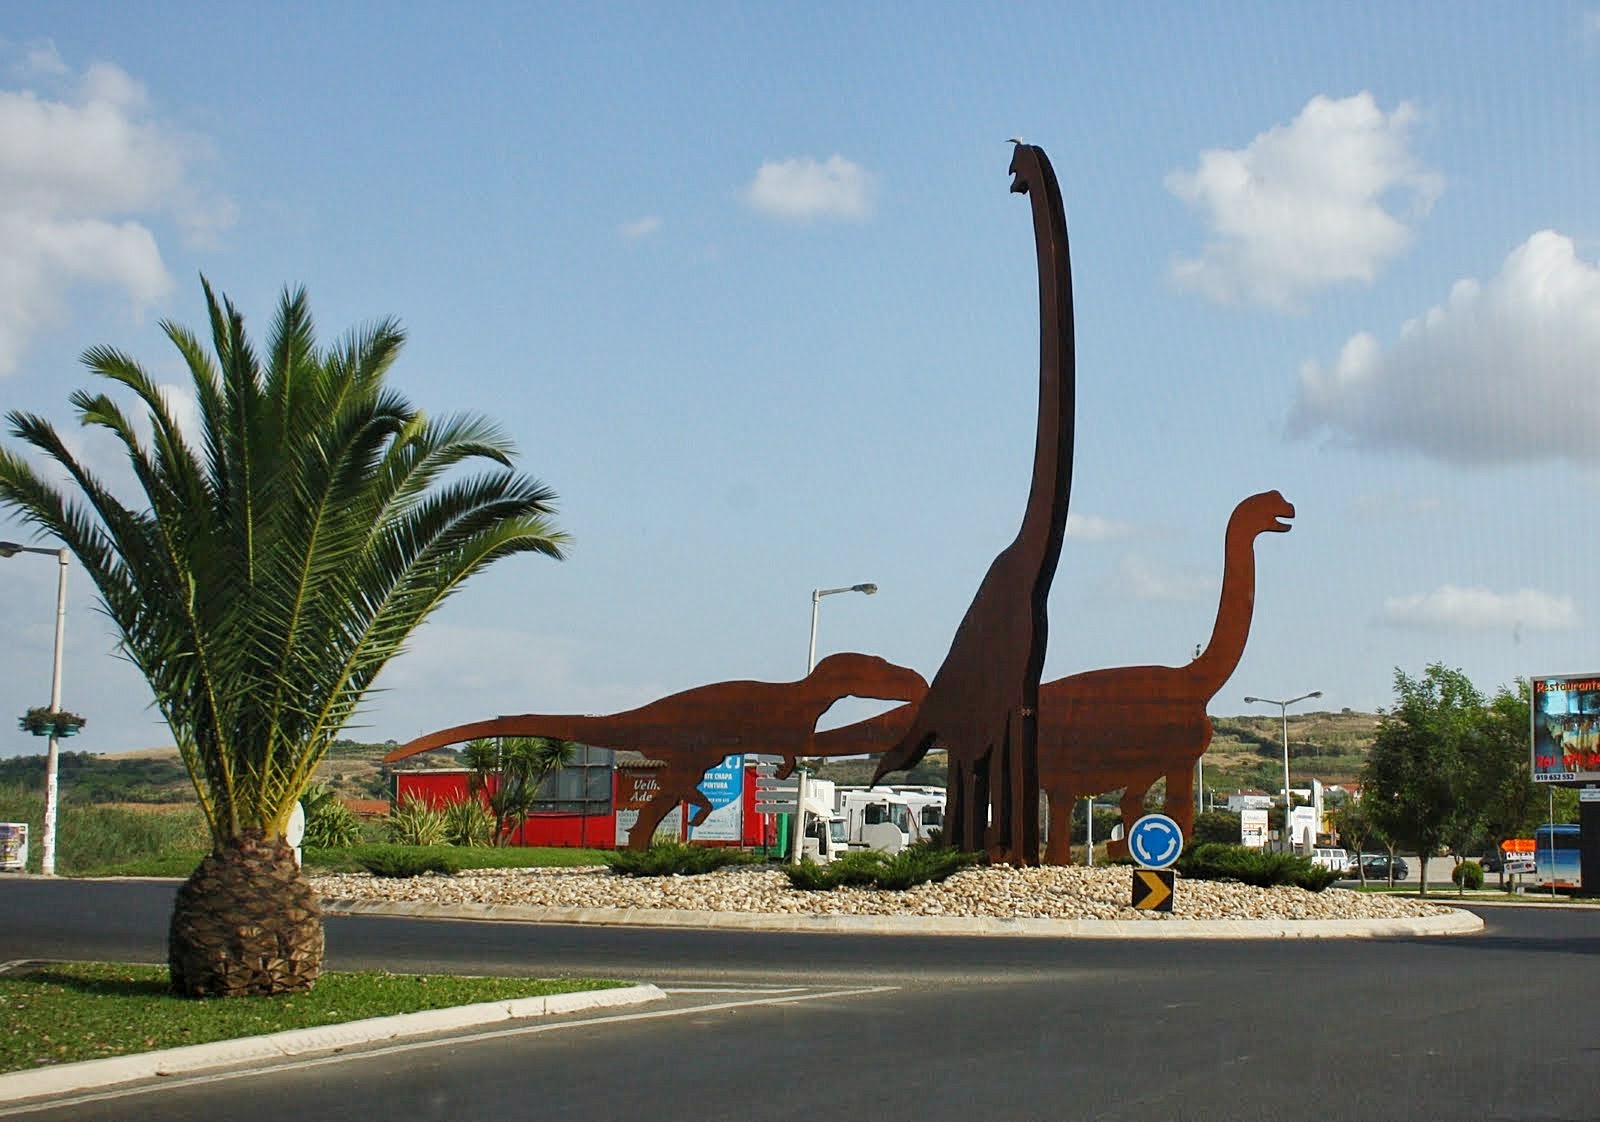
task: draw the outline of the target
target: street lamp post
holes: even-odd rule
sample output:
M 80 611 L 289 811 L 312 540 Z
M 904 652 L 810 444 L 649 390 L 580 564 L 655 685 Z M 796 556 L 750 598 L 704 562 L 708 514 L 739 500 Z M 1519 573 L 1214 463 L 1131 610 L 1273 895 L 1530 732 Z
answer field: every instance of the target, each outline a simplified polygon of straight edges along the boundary
M 61 698 L 62 657 L 66 603 L 66 578 L 69 553 L 65 548 L 56 550 L 25 546 L 12 542 L 0 542 L 0 557 L 8 558 L 22 552 L 56 556 L 59 564 L 57 602 L 50 709 L 52 713 L 60 711 Z M 55 875 L 55 842 L 58 796 L 58 735 L 53 725 L 48 741 L 41 850 L 41 873 L 46 876 Z
M 1287 731 L 1287 707 L 1298 702 L 1322 697 L 1321 691 L 1314 691 L 1284 701 L 1248 696 L 1244 698 L 1245 703 L 1250 704 L 1259 703 L 1279 706 L 1282 725 L 1282 730 L 1284 761 L 1284 803 L 1283 850 L 1287 853 L 1290 828 L 1291 798 L 1290 791 L 1289 746 Z
M 877 593 L 878 587 L 875 583 L 860 583 L 856 585 L 825 589 L 814 589 L 812 595 L 812 603 L 807 675 L 814 669 L 816 658 L 816 646 L 819 606 L 822 597 L 847 592 L 857 592 L 869 595 Z

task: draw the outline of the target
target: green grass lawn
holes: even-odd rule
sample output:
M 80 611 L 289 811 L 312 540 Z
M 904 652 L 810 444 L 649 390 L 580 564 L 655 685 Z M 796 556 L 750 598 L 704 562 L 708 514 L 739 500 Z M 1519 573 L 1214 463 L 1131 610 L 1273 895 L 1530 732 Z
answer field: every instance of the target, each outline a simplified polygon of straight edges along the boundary
M 73 1062 L 474 1003 L 616 987 L 627 983 L 600 980 L 504 978 L 374 973 L 325 973 L 308 993 L 276 997 L 197 1000 L 170 993 L 167 968 L 98 963 L 28 964 L 0 974 L 0 1073 Z

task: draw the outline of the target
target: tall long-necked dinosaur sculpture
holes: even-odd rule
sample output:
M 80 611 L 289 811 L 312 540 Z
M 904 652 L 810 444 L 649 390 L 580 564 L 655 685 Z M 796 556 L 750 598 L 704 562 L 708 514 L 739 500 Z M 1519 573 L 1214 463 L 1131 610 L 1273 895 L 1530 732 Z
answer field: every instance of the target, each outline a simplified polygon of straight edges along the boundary
M 1186 837 L 1192 826 L 1194 766 L 1213 736 L 1206 705 L 1231 676 L 1243 654 L 1253 615 L 1255 584 L 1254 540 L 1264 532 L 1288 532 L 1295 510 L 1276 490 L 1247 498 L 1234 509 L 1226 530 L 1224 576 L 1212 637 L 1202 652 L 1186 666 L 1137 666 L 1093 670 L 1045 683 L 1040 688 L 1039 768 L 1041 785 L 1049 796 L 1050 824 L 1046 863 L 1069 864 L 1070 817 L 1074 799 L 1123 787 L 1120 809 L 1125 831 L 1143 814 L 1143 797 L 1157 778 L 1166 777 L 1165 813 L 1178 823 Z M 1127 855 L 1125 839 L 1108 847 L 1111 857 Z
M 1021 527 L 1015 539 L 993 560 L 907 733 L 882 757 L 874 783 L 890 772 L 913 766 L 933 746 L 946 748 L 949 758 L 947 843 L 962 849 L 987 848 L 993 858 L 1024 864 L 1038 863 L 1038 784 L 1036 755 L 1038 691 L 1046 650 L 1048 596 L 1061 549 L 1069 502 L 1074 436 L 1075 366 L 1070 258 L 1064 209 L 1054 171 L 1040 147 L 1017 143 L 1011 163 L 1012 191 L 1029 195 L 1037 257 L 1040 306 L 1039 395 L 1033 473 Z
M 659 821 L 679 802 L 689 800 L 699 808 L 693 821 L 697 825 L 712 808 L 698 789 L 705 772 L 731 754 L 746 752 L 782 753 L 792 768 L 794 757 L 812 753 L 817 720 L 840 698 L 851 696 L 881 700 L 919 702 L 928 685 L 917 671 L 895 665 L 877 656 L 841 652 L 822 659 L 806 678 L 793 682 L 732 681 L 698 687 L 665 697 L 635 709 L 611 715 L 521 714 L 463 724 L 419 737 L 384 756 L 387 764 L 419 753 L 481 737 L 540 736 L 575 741 L 592 746 L 634 750 L 666 764 L 659 777 L 660 792 L 641 811 L 629 839 L 630 848 L 647 848 Z

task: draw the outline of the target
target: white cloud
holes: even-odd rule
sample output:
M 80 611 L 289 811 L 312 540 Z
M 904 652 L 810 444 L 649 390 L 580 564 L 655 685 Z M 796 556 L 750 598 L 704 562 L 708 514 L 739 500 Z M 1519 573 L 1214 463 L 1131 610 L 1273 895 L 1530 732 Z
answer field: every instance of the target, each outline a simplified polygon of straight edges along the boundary
M 1178 259 L 1172 270 L 1176 282 L 1221 302 L 1254 302 L 1283 310 L 1297 309 L 1304 296 L 1336 283 L 1371 283 L 1381 266 L 1404 251 L 1413 239 L 1409 221 L 1427 211 L 1442 189 L 1441 178 L 1423 168 L 1407 147 L 1419 112 L 1406 101 L 1387 114 L 1368 91 L 1342 99 L 1314 96 L 1294 120 L 1261 133 L 1243 150 L 1212 149 L 1201 153 L 1197 169 L 1173 171 L 1164 179 L 1167 190 L 1203 213 L 1212 237 L 1199 258 Z M 1410 213 L 1392 213 L 1390 203 L 1405 203 Z
M 636 220 L 622 224 L 619 228 L 619 236 L 625 241 L 631 242 L 640 240 L 654 234 L 661 228 L 662 220 L 657 216 L 646 216 Z
M 1580 618 L 1571 597 L 1555 597 L 1528 588 L 1506 595 L 1478 587 L 1468 588 L 1445 584 L 1429 594 L 1387 599 L 1380 613 L 1380 621 L 1393 626 L 1424 631 L 1553 631 L 1574 629 L 1580 625 Z
M 1290 418 L 1290 433 L 1303 436 L 1324 429 L 1358 446 L 1409 449 L 1446 462 L 1474 464 L 1563 459 L 1592 464 L 1600 461 L 1600 395 L 1594 393 L 1600 371 L 1600 269 L 1577 258 L 1571 239 L 1548 230 L 1535 234 L 1508 256 L 1498 276 L 1486 284 L 1470 279 L 1457 281 L 1445 303 L 1404 324 L 1398 340 L 1387 350 L 1368 332 L 1350 337 L 1331 366 L 1312 361 L 1302 364 L 1298 397 Z
M 1166 570 L 1144 557 L 1136 554 L 1127 554 L 1122 559 L 1114 582 L 1120 591 L 1136 601 L 1189 602 L 1200 601 L 1216 594 L 1217 586 L 1213 578 L 1190 573 L 1179 573 Z
M 1065 530 L 1066 536 L 1086 541 L 1106 541 L 1129 538 L 1138 535 L 1139 529 L 1131 524 L 1120 522 L 1094 515 L 1073 513 L 1069 513 Z
M 876 178 L 859 165 L 836 154 L 820 163 L 810 158 L 797 158 L 779 162 L 769 161 L 762 164 L 753 181 L 743 190 L 743 199 L 752 209 L 769 216 L 791 221 L 830 220 L 861 221 L 871 216 Z
M 206 197 L 190 180 L 190 167 L 207 154 L 201 142 L 152 117 L 143 85 L 111 63 L 95 63 L 75 78 L 51 46 L 34 45 L 16 71 L 43 85 L 58 88 L 56 97 L 32 88 L 0 90 L 0 257 L 7 265 L 0 273 L 0 377 L 15 370 L 33 334 L 66 320 L 69 294 L 82 284 L 107 285 L 140 311 L 164 297 L 172 284 L 147 218 L 158 213 L 170 216 L 187 235 L 209 241 L 234 218 L 230 200 Z

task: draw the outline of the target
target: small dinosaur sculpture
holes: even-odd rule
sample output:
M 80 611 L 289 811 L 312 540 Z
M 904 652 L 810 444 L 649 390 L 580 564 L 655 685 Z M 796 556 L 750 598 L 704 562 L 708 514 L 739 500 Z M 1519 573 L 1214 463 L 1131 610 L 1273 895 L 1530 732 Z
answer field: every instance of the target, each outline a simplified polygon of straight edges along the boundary
M 918 672 L 870 655 L 840 652 L 820 660 L 806 678 L 793 682 L 732 681 L 691 688 L 628 711 L 609 715 L 516 715 L 465 724 L 422 736 L 388 753 L 382 762 L 389 763 L 426 751 L 480 737 L 535 735 L 574 741 L 592 746 L 633 750 L 664 762 L 658 794 L 642 809 L 630 835 L 629 848 L 647 848 L 659 821 L 678 803 L 687 799 L 699 808 L 692 824 L 698 825 L 713 808 L 698 789 L 705 772 L 731 754 L 746 752 L 783 753 L 788 773 L 799 755 L 812 754 L 816 721 L 840 698 L 850 696 L 893 701 L 920 702 L 928 685 Z
M 1226 530 L 1224 578 L 1214 630 L 1206 648 L 1184 667 L 1140 666 L 1091 670 L 1040 685 L 1039 767 L 1041 787 L 1049 797 L 1051 824 L 1044 863 L 1069 865 L 1070 814 L 1074 799 L 1123 787 L 1120 809 L 1125 833 L 1143 813 L 1143 796 L 1158 777 L 1166 776 L 1165 813 L 1177 822 L 1186 837 L 1192 825 L 1194 765 L 1213 737 L 1206 705 L 1231 676 L 1243 654 L 1253 614 L 1255 583 L 1254 539 L 1263 532 L 1288 532 L 1295 510 L 1276 490 L 1247 498 L 1234 509 Z M 1122 839 L 1107 847 L 1111 857 L 1126 856 L 1128 843 Z
M 1040 307 L 1039 395 L 1032 477 L 1019 532 L 991 563 L 907 732 L 882 758 L 873 780 L 914 765 L 933 746 L 945 747 L 949 760 L 946 842 L 960 849 L 988 849 L 993 858 L 1029 865 L 1038 863 L 1038 784 L 1036 750 L 1038 691 L 1046 651 L 1048 596 L 1061 549 L 1069 501 L 1074 441 L 1075 363 L 1070 257 L 1064 209 L 1056 176 L 1042 148 L 1018 142 L 1011 162 L 1012 192 L 1029 195 L 1036 250 Z

